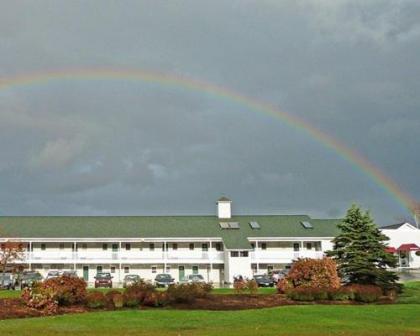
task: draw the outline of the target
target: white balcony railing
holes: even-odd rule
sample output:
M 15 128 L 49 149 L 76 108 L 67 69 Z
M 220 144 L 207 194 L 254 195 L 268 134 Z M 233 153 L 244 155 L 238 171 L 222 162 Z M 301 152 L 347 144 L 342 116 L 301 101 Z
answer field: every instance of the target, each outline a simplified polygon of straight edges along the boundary
M 106 261 L 125 262 L 134 261 L 132 262 L 151 261 L 162 261 L 166 260 L 170 261 L 179 260 L 215 261 L 223 261 L 224 253 L 220 252 L 190 251 L 135 251 L 121 251 L 117 252 L 109 251 L 95 251 L 61 252 L 52 252 L 47 250 L 45 251 L 29 252 L 25 253 L 23 261 L 32 263 L 63 262 L 63 263 L 92 262 L 96 261 L 101 262 Z
M 251 260 L 259 260 L 257 261 L 272 260 L 286 261 L 290 262 L 293 260 L 300 258 L 311 258 L 318 259 L 323 257 L 324 253 L 321 251 L 308 251 L 304 250 L 300 251 L 275 251 L 260 250 L 251 252 Z

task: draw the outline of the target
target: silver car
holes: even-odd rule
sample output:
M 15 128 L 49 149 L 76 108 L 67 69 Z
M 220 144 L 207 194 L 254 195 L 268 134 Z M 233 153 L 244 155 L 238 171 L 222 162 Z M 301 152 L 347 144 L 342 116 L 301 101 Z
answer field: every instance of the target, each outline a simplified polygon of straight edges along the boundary
M 139 275 L 129 274 L 124 277 L 123 284 L 123 288 L 126 288 L 136 283 L 140 282 L 141 279 Z
M 12 274 L 8 273 L 2 274 L 4 273 L 0 273 L 0 288 L 7 289 L 15 289 L 15 280 Z
M 201 274 L 190 274 L 192 275 L 188 275 L 187 280 L 188 283 L 204 283 L 206 282 L 204 278 Z

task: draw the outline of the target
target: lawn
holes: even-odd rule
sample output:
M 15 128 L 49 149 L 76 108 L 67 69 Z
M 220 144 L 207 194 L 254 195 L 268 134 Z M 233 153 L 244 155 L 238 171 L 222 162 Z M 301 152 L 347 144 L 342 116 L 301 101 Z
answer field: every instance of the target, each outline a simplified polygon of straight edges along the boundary
M 404 304 L 399 305 L 333 306 L 292 306 L 267 309 L 223 312 L 199 311 L 184 311 L 151 309 L 147 310 L 131 310 L 115 312 L 100 312 L 40 318 L 9 320 L 0 321 L 0 335 L 7 335 L 82 335 L 187 335 L 238 335 L 242 336 L 253 335 L 375 335 L 420 335 L 420 324 L 419 319 L 420 305 Z

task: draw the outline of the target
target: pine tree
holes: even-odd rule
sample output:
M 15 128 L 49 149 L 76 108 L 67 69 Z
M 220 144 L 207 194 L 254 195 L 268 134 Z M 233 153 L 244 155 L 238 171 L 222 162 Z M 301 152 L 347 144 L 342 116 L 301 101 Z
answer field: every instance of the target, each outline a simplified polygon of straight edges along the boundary
M 398 277 L 395 273 L 388 270 L 387 267 L 396 267 L 397 263 L 397 258 L 385 250 L 386 246 L 384 242 L 390 239 L 382 233 L 375 224 L 368 211 L 364 213 L 358 206 L 354 205 L 347 211 L 346 217 L 338 226 L 341 232 L 333 241 L 334 245 L 333 250 L 326 253 L 337 262 L 339 273 L 346 282 L 353 284 L 370 284 L 377 285 L 385 289 L 400 289 L 400 285 L 397 284 Z

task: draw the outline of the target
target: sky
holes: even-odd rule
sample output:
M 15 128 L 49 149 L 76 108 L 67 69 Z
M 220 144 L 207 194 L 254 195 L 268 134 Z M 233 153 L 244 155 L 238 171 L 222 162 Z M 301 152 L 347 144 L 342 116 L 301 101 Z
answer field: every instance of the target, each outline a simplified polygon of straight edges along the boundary
M 12 1 L 0 0 L 0 81 L 17 76 L 69 69 L 137 69 L 193 78 L 231 89 L 304 119 L 367 158 L 414 198 L 420 199 L 420 2 L 416 0 L 394 1 L 377 0 L 271 1 L 196 1 Z M 390 224 L 410 217 L 408 210 L 364 172 L 302 130 L 292 127 L 281 120 L 226 99 L 182 88 L 127 80 L 62 80 L 0 88 L 0 215 L 155 215 L 216 214 L 216 199 L 223 195 L 232 199 L 234 214 L 307 214 L 315 218 L 342 217 L 353 202 L 370 211 L 380 225 Z

